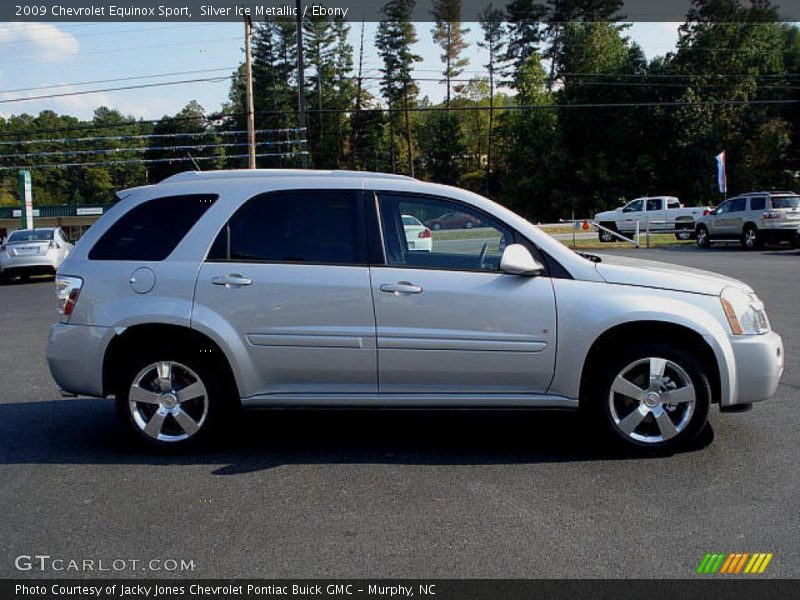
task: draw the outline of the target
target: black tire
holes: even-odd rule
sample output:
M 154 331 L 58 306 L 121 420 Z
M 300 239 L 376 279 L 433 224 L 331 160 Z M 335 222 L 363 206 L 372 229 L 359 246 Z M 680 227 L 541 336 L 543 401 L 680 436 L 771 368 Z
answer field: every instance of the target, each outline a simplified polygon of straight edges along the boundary
M 151 351 L 145 356 L 134 358 L 123 368 L 115 391 L 117 415 L 128 439 L 140 447 L 159 450 L 163 452 L 182 451 L 199 448 L 211 441 L 220 434 L 238 411 L 239 403 L 233 392 L 234 388 L 227 375 L 209 355 L 203 356 L 197 350 L 165 349 L 160 351 Z M 162 406 L 135 402 L 135 410 L 129 400 L 131 387 L 143 371 L 160 361 L 173 364 L 173 376 L 176 380 L 176 393 L 183 391 L 177 380 L 182 375 L 186 381 L 192 381 L 183 368 L 196 375 L 205 388 L 204 409 L 199 406 L 200 397 L 177 405 L 199 425 L 197 430 L 184 439 L 178 439 L 181 432 L 188 432 L 171 413 L 163 419 L 163 432 L 177 439 L 167 440 L 156 439 L 145 432 L 134 414 L 134 409 L 140 418 L 154 415 Z
M 601 229 L 598 232 L 598 238 L 600 242 L 607 243 L 614 242 L 617 238 L 610 233 Z M 600 223 L 600 225 L 604 227 L 613 231 L 617 231 L 616 225 L 613 223 Z
M 694 236 L 694 231 L 689 228 L 682 228 L 675 233 L 675 239 L 682 241 L 686 241 L 692 239 Z
M 471 221 L 466 221 L 464 224 L 464 229 L 471 229 L 474 227 L 474 223 Z
M 442 225 L 439 223 L 433 223 L 430 228 L 431 229 L 435 231 L 438 231 L 442 229 Z
M 759 233 L 758 229 L 753 224 L 746 224 L 743 230 L 740 242 L 742 246 L 745 250 L 757 250 L 763 247 L 764 243 L 763 235 Z
M 627 348 L 604 359 L 593 371 L 585 385 L 588 390 L 585 400 L 587 411 L 604 436 L 614 445 L 625 450 L 647 454 L 660 454 L 673 452 L 682 448 L 696 438 L 706 425 L 711 401 L 711 390 L 708 379 L 702 367 L 691 354 L 671 344 L 650 342 L 633 343 Z M 649 441 L 639 440 L 623 432 L 620 426 L 624 421 L 638 411 L 637 401 L 612 391 L 617 376 L 623 374 L 632 364 L 643 363 L 628 373 L 644 370 L 638 377 L 644 377 L 646 383 L 649 366 L 648 359 L 654 358 L 667 361 L 664 372 L 667 380 L 674 382 L 682 377 L 688 377 L 693 388 L 694 402 L 681 403 L 657 406 L 644 417 L 634 428 L 632 433 Z M 661 412 L 672 422 L 677 433 L 672 437 L 659 441 L 658 437 L 665 437 L 657 417 L 663 418 Z M 618 412 L 616 417 L 611 410 Z
M 696 237 L 696 243 L 699 248 L 711 248 L 711 241 L 709 233 L 707 227 L 704 225 L 698 225 L 696 229 L 695 239 Z

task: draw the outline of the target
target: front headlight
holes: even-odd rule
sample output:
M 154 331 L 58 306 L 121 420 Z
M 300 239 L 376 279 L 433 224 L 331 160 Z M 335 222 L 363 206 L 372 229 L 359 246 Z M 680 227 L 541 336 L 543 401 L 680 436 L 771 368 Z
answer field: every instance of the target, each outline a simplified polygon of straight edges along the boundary
M 721 292 L 720 301 L 733 335 L 747 335 L 764 334 L 770 332 L 770 327 L 763 304 L 754 293 L 748 293 L 733 287 L 727 287 Z

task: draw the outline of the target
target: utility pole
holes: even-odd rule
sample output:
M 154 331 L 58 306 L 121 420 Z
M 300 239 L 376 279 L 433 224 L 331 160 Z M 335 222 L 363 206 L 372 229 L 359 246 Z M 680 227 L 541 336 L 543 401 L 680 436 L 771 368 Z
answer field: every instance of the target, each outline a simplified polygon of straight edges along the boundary
M 252 26 L 252 22 L 249 15 L 244 15 L 245 37 L 246 67 L 246 94 L 247 116 L 248 148 L 248 169 L 256 169 L 256 152 L 255 135 L 254 118 L 252 68 L 251 46 Z
M 302 0 L 296 0 L 296 18 L 297 40 L 297 60 L 298 82 L 298 115 L 299 125 L 301 135 L 307 134 L 306 129 L 306 120 L 304 91 L 305 87 L 304 80 L 304 56 L 303 33 L 303 17 Z M 303 168 L 307 167 L 307 156 L 302 153 L 301 158 Z

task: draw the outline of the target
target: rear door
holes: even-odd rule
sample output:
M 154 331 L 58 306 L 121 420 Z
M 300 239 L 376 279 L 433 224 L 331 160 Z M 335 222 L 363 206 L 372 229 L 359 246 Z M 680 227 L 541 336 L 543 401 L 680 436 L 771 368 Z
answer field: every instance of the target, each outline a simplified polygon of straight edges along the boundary
M 555 362 L 556 318 L 553 286 L 548 276 L 524 277 L 505 274 L 498 269 L 504 246 L 517 241 L 515 231 L 471 207 L 441 197 L 391 192 L 379 193 L 375 196 L 379 208 L 385 265 L 372 265 L 372 281 L 378 337 L 379 388 L 381 393 L 450 394 L 517 393 L 544 393 L 550 385 Z M 470 229 L 432 231 L 432 249 L 423 253 L 409 248 L 402 228 L 402 215 L 413 215 L 424 223 L 450 212 L 466 214 L 481 224 Z
M 376 378 L 375 324 L 367 262 L 362 192 L 354 190 L 306 190 L 267 193 L 251 198 L 238 209 L 219 233 L 199 274 L 196 291 L 194 317 L 208 324 L 216 320 L 246 348 L 248 375 L 244 396 L 275 394 L 373 393 L 377 390 Z
M 646 212 L 646 218 L 650 231 L 667 228 L 665 224 L 666 212 L 664 208 L 664 198 L 652 198 L 646 200 L 645 204 Z

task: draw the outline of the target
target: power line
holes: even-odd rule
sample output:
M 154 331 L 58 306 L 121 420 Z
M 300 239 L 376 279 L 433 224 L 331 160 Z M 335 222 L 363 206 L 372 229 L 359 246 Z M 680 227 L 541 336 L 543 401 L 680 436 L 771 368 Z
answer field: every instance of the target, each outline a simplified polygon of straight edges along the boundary
M 123 48 L 115 48 L 107 50 L 88 52 L 80 52 L 57 55 L 37 56 L 33 56 L 3 60 L 0 63 L 8 63 L 12 62 L 17 63 L 38 60 L 68 57 L 83 57 L 93 55 L 106 55 L 121 52 L 148 49 L 202 44 L 220 42 L 226 41 L 239 40 L 239 37 L 229 37 L 225 38 L 206 39 L 200 40 L 174 43 L 138 46 Z
M 0 145 L 19 145 L 61 143 L 92 142 L 115 141 L 121 141 L 186 137 L 195 137 L 212 135 L 221 137 L 245 134 L 247 130 L 237 130 L 235 131 L 218 131 L 184 132 L 157 134 L 125 135 L 111 136 L 102 136 L 78 138 L 43 139 L 11 141 L 0 142 Z M 282 129 L 260 129 L 255 131 L 256 134 L 271 133 L 281 134 L 282 133 L 298 133 L 304 130 L 300 128 L 286 128 Z
M 181 80 L 124 86 L 86 90 L 43 95 L 13 98 L 0 100 L 0 104 L 16 102 L 20 102 L 45 99 L 93 94 L 106 92 L 127 90 L 179 85 L 192 83 L 221 82 L 229 80 L 231 76 L 226 76 Z
M 72 156 L 105 155 L 129 152 L 172 151 L 195 150 L 202 150 L 214 148 L 246 147 L 249 142 L 232 142 L 225 143 L 163 146 L 139 146 L 135 147 L 87 150 L 57 151 L 51 151 L 17 154 L 0 154 L 0 159 L 13 158 L 17 159 L 52 156 Z M 303 139 L 295 140 L 261 141 L 255 144 L 265 146 L 298 145 L 307 142 Z
M 157 74 L 133 76 L 118 78 L 102 79 L 60 84 L 51 84 L 40 86 L 7 90 L 0 90 L 0 94 L 12 93 L 26 91 L 34 91 L 46 89 L 87 85 L 145 79 L 150 79 L 171 76 L 177 76 L 224 71 L 233 71 L 237 67 L 219 67 L 221 68 L 191 70 Z
M 236 154 L 238 155 L 202 157 L 184 157 L 149 159 L 137 159 L 113 161 L 69 163 L 53 163 L 30 165 L 0 166 L 0 171 L 24 169 L 49 168 L 90 167 L 121 165 L 183 162 L 188 161 L 217 160 L 225 160 L 248 157 L 248 154 Z M 295 151 L 297 152 L 279 153 L 257 153 L 255 157 L 291 157 L 307 155 L 308 151 Z

